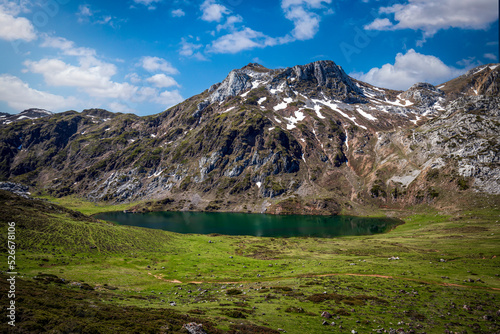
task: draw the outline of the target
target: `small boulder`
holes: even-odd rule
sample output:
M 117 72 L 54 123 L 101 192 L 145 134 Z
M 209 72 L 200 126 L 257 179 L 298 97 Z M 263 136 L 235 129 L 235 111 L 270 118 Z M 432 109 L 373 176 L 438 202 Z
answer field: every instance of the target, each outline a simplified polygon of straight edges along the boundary
M 203 329 L 203 325 L 192 322 L 193 323 L 184 324 L 183 327 L 184 328 L 191 334 L 206 334 L 206 333 Z
M 322 312 L 321 316 L 327 319 L 330 319 L 332 316 L 332 314 L 326 311 Z

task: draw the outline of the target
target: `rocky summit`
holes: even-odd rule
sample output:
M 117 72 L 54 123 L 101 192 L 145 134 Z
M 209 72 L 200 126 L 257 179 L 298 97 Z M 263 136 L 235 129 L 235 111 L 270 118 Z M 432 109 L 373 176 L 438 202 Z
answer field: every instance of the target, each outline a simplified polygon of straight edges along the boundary
M 500 194 L 499 142 L 500 124 L 500 68 L 498 64 L 480 66 L 457 78 L 436 87 L 427 83 L 416 83 L 405 92 L 376 87 L 350 77 L 333 61 L 319 61 L 310 64 L 281 69 L 268 69 L 258 64 L 251 64 L 233 71 L 220 83 L 159 114 L 143 117 L 94 109 L 53 114 L 43 111 L 45 117 L 17 116 L 0 116 L 5 119 L 0 126 L 0 180 L 22 183 L 37 191 L 55 196 L 76 195 L 93 201 L 128 202 L 147 200 L 148 205 L 136 209 L 201 210 L 282 213 L 333 214 L 352 211 L 361 212 L 368 206 L 404 207 L 421 203 L 437 206 L 450 199 L 476 193 Z

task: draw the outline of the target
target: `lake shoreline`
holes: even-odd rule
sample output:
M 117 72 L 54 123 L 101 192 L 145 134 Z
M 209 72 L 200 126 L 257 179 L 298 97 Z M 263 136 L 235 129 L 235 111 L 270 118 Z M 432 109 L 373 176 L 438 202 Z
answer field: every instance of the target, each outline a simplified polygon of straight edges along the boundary
M 398 218 L 386 217 L 368 217 L 345 215 L 326 216 L 322 215 L 278 215 L 255 213 L 172 211 L 137 213 L 125 211 L 116 211 L 93 215 L 94 218 L 121 225 L 165 230 L 173 233 L 211 235 L 211 234 L 265 237 L 319 237 L 324 238 L 348 236 L 368 235 L 386 233 L 406 222 Z

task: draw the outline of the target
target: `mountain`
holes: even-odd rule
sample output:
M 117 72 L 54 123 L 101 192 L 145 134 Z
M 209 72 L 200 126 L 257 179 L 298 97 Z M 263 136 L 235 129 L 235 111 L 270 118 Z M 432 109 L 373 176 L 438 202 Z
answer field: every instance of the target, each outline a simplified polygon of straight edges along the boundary
M 55 196 L 74 194 L 95 201 L 126 202 L 149 200 L 136 209 L 215 210 L 254 212 L 334 214 L 340 212 L 359 213 L 372 206 L 403 207 L 421 203 L 437 206 L 449 204 L 451 198 L 463 199 L 477 192 L 500 195 L 499 142 L 500 125 L 499 68 L 496 64 L 482 66 L 437 87 L 426 83 L 417 83 L 406 91 L 384 89 L 353 79 L 332 61 L 319 61 L 310 64 L 272 70 L 255 63 L 234 70 L 220 83 L 157 115 L 142 117 L 91 108 L 82 112 L 70 111 L 34 120 L 7 124 L 0 128 L 0 179 L 22 183 Z
M 37 119 L 43 117 L 47 117 L 53 115 L 53 113 L 44 109 L 32 108 L 20 112 L 19 114 L 0 113 L 0 126 L 9 124 L 16 121 L 30 119 L 30 120 Z

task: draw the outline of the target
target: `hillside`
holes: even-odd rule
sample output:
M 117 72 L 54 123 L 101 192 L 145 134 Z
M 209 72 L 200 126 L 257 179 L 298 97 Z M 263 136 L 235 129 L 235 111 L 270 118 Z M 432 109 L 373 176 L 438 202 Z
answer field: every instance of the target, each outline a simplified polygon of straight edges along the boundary
M 16 240 L 16 326 L 14 330 L 4 321 L 0 326 L 1 333 L 108 333 L 186 333 L 186 325 L 193 322 L 203 325 L 203 333 L 329 333 L 333 331 L 341 333 L 436 333 L 449 332 L 495 333 L 499 331 L 498 299 L 500 284 L 498 277 L 499 209 L 494 209 L 495 201 L 479 195 L 453 215 L 444 215 L 432 209 L 400 212 L 406 223 L 387 233 L 365 236 L 330 238 L 267 238 L 244 236 L 204 235 L 184 235 L 153 229 L 123 226 L 102 222 L 48 201 L 28 199 L 0 190 L 1 249 L 6 254 L 8 222 L 15 222 Z M 8 304 L 9 276 L 2 270 L 1 301 Z
M 145 200 L 158 201 L 155 209 L 242 211 L 280 213 L 292 212 L 330 214 L 355 210 L 360 212 L 372 206 L 402 207 L 422 203 L 438 206 L 449 205 L 449 198 L 464 198 L 475 193 L 500 194 L 499 150 L 499 124 L 500 100 L 498 93 L 500 67 L 493 65 L 482 66 L 437 87 L 420 82 L 403 92 L 380 88 L 352 79 L 333 61 L 319 61 L 307 65 L 271 70 L 254 63 L 232 71 L 224 81 L 157 115 L 142 117 L 91 108 L 82 112 L 69 111 L 35 119 L 23 119 L 0 125 L 0 179 L 24 183 L 36 191 L 59 197 L 73 194 L 90 200 L 117 203 Z

